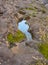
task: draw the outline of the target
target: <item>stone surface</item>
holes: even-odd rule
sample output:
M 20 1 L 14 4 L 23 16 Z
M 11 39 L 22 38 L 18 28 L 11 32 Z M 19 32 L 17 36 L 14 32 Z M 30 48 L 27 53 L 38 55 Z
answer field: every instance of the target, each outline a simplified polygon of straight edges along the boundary
M 40 29 L 41 28 L 44 32 L 44 29 L 47 34 L 48 32 L 48 19 L 47 15 L 48 17 L 48 12 L 47 8 L 46 9 L 44 4 L 42 4 L 42 0 L 0 0 L 0 65 L 28 65 L 32 62 L 34 64 L 33 62 L 36 62 L 36 60 L 41 60 L 46 62 L 46 60 L 43 55 L 39 52 L 37 46 L 38 42 L 40 42 L 39 37 L 40 39 L 40 33 L 39 35 Z M 30 27 L 29 32 L 30 30 L 34 40 L 29 42 L 27 41 L 26 40 L 19 43 L 15 43 L 17 44 L 17 46 L 10 49 L 8 48 L 7 43 L 6 37 L 8 33 L 8 32 L 12 32 L 13 34 L 17 31 L 18 27 L 17 29 L 18 23 L 21 19 L 25 19 L 23 18 L 27 19 L 27 23 L 28 23 Z M 47 5 L 46 8 L 47 7 L 48 7 Z M 48 63 L 48 60 L 47 61 Z

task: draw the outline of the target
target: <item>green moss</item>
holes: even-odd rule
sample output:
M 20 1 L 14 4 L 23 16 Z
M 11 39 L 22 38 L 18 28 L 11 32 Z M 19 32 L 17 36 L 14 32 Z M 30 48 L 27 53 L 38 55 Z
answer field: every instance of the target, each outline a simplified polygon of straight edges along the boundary
M 34 7 L 30 8 L 32 7 L 27 7 L 24 9 L 29 10 L 37 11 L 38 10 Z
M 14 43 L 15 42 L 14 37 L 12 33 L 10 33 L 7 35 L 7 39 L 10 43 Z
M 20 31 L 18 30 L 14 35 L 11 33 L 10 32 L 7 36 L 7 39 L 9 42 L 10 43 L 20 42 L 25 39 L 25 35 Z
M 15 34 L 16 43 L 17 42 L 19 42 L 25 39 L 25 34 L 24 34 L 20 31 L 18 30 Z
M 25 8 L 28 10 L 33 10 L 33 8 Z
M 48 59 L 48 42 L 44 43 L 41 43 L 39 46 L 39 51 L 43 54 L 46 59 Z

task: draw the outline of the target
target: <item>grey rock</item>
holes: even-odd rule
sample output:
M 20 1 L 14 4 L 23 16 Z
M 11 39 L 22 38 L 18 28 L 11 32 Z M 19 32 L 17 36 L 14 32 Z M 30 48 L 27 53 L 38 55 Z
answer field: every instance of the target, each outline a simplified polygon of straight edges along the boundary
M 48 0 L 43 0 L 44 5 L 45 4 L 48 4 Z

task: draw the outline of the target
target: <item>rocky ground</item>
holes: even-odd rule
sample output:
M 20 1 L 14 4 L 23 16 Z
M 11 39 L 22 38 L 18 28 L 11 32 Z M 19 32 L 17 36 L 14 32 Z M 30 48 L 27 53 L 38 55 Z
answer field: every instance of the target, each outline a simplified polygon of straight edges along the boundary
M 48 8 L 46 8 L 46 7 L 42 2 L 42 0 L 0 0 L 0 65 L 28 65 L 32 64 L 35 65 L 36 61 L 41 60 L 41 61 L 46 63 L 47 62 L 48 62 L 44 57 L 38 50 L 37 44 L 40 42 L 41 42 L 40 35 L 45 34 L 43 33 L 48 33 Z M 19 25 L 17 25 L 21 18 L 24 18 L 22 19 L 27 18 L 28 19 L 27 22 L 28 23 L 30 27 L 29 31 L 32 35 L 32 38 L 33 40 L 29 42 L 25 40 L 19 43 L 15 43 L 17 44 L 17 46 L 10 49 L 8 47 L 8 41 L 6 39 L 7 34 L 10 32 L 12 32 L 14 34 L 17 29 L 18 31 L 18 27 L 17 26 Z M 48 65 L 48 63 L 47 64 Z

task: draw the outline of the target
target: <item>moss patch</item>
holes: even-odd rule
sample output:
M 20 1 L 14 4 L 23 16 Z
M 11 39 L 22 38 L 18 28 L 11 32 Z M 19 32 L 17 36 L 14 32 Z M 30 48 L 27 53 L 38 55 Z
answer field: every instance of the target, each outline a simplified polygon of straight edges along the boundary
M 14 37 L 12 33 L 9 33 L 7 37 L 7 39 L 10 43 L 14 43 L 15 41 Z
M 43 54 L 46 59 L 48 59 L 48 43 L 42 43 L 40 44 L 39 45 L 39 51 Z
M 10 33 L 7 35 L 7 39 L 9 42 L 10 43 L 20 42 L 25 39 L 25 35 L 19 30 L 13 35 L 14 34 Z
M 26 34 L 24 34 L 20 31 L 18 30 L 15 34 L 16 42 L 20 42 L 26 38 L 25 35 Z
M 32 7 L 27 7 L 24 9 L 29 10 L 37 11 L 37 8 L 34 7 L 30 8 Z

